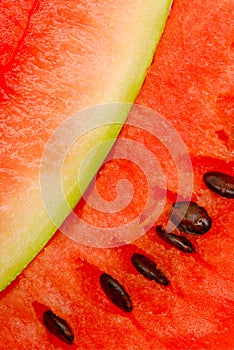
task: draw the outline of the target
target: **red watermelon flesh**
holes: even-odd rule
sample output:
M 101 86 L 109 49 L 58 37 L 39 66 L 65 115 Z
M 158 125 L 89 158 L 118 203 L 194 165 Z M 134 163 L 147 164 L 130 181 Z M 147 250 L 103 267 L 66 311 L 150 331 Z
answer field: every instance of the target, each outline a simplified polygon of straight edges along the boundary
M 177 0 L 174 5 L 163 39 L 156 53 L 154 62 L 137 101 L 158 111 L 170 120 L 179 131 L 189 149 L 194 169 L 194 186 L 192 199 L 205 207 L 212 218 L 212 229 L 203 236 L 190 238 L 198 252 L 190 256 L 170 247 L 156 236 L 154 227 L 140 239 L 130 245 L 112 249 L 97 249 L 74 243 L 59 232 L 13 284 L 1 293 L 0 314 L 2 326 L 0 332 L 0 349 L 64 349 L 68 347 L 48 334 L 40 320 L 40 303 L 47 306 L 69 322 L 75 334 L 75 348 L 84 349 L 233 349 L 234 319 L 234 273 L 232 259 L 234 245 L 232 236 L 234 207 L 232 201 L 218 196 L 206 188 L 202 180 L 203 173 L 214 169 L 233 174 L 231 112 L 232 108 L 231 63 L 230 49 L 229 22 L 222 19 L 229 18 L 233 4 L 229 1 L 206 2 L 194 1 L 188 3 L 182 0 Z M 143 185 L 145 180 L 140 170 L 125 161 L 113 161 L 106 164 L 101 171 L 97 180 L 98 191 L 108 200 L 115 199 L 115 185 L 121 177 L 133 180 L 135 191 L 133 204 L 123 212 L 127 219 L 133 215 L 140 215 L 146 191 Z M 134 307 L 133 312 L 126 316 L 110 303 L 103 294 L 99 285 L 99 275 L 103 270 L 120 281 L 130 293 Z M 137 135 L 152 150 L 162 166 L 168 178 L 168 197 L 164 212 L 156 223 L 164 225 L 168 218 L 170 208 L 176 194 L 177 187 L 175 169 L 165 156 L 165 151 L 158 146 L 158 141 L 147 140 L 145 133 L 137 131 Z M 147 280 L 132 269 L 129 258 L 133 252 L 142 252 L 153 258 L 172 282 L 167 288 Z M 113 217 L 98 215 L 82 200 L 76 209 L 83 220 L 93 220 L 97 226 L 109 224 Z M 126 126 L 120 137 L 135 138 L 136 131 Z
M 174 8 L 164 36 L 157 51 L 154 62 L 148 73 L 148 77 L 138 99 L 138 103 L 147 105 L 168 118 L 180 133 L 188 146 L 190 151 L 196 155 L 211 156 L 215 158 L 221 158 L 228 161 L 232 160 L 233 140 L 233 116 L 234 106 L 233 69 L 234 64 L 233 43 L 234 37 L 232 11 L 233 13 L 233 1 L 222 1 L 208 2 L 192 1 L 188 3 L 184 1 L 178 1 L 174 3 Z M 153 91 L 149 96 L 148 90 Z

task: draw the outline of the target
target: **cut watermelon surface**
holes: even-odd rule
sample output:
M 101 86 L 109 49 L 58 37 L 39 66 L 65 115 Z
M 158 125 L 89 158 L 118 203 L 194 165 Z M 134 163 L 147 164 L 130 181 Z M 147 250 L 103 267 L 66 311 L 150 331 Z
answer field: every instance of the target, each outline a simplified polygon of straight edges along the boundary
M 155 233 L 155 225 L 166 225 L 178 188 L 176 169 L 169 152 L 151 135 L 142 130 L 129 126 L 131 115 L 128 123 L 122 130 L 119 140 L 112 151 L 113 159 L 123 139 L 137 140 L 150 150 L 163 168 L 167 181 L 167 197 L 163 212 L 153 227 L 142 237 L 131 244 L 109 249 L 97 249 L 72 241 L 58 231 L 43 250 L 15 281 L 0 294 L 0 315 L 1 319 L 0 342 L 1 349 L 105 349 L 144 349 L 148 350 L 175 349 L 214 349 L 223 350 L 234 348 L 234 305 L 233 232 L 234 210 L 233 199 L 222 198 L 209 190 L 201 179 L 206 171 L 217 170 L 233 175 L 233 88 L 232 84 L 233 70 L 230 14 L 233 9 L 233 1 L 192 1 L 176 0 L 174 4 L 166 29 L 156 52 L 155 57 L 137 101 L 138 105 L 145 105 L 162 114 L 180 133 L 188 149 L 193 166 L 193 185 L 192 200 L 205 207 L 212 219 L 212 229 L 203 236 L 187 236 L 197 249 L 195 254 L 186 254 L 163 242 Z M 133 185 L 135 191 L 133 200 L 119 216 L 107 214 L 92 208 L 82 199 L 74 210 L 81 219 L 98 227 L 108 227 L 121 224 L 141 214 L 147 193 L 147 180 L 141 170 L 130 162 L 121 159 L 107 162 L 100 171 L 95 185 L 103 199 L 110 201 L 116 198 L 116 185 L 119 179 L 128 179 Z M 134 310 L 129 314 L 124 314 L 106 298 L 99 283 L 101 272 L 106 272 L 118 280 L 130 294 Z M 69 346 L 49 334 L 41 320 L 41 313 L 44 308 L 49 308 L 69 323 L 75 335 L 74 346 Z M 170 280 L 169 286 L 164 287 L 146 279 L 133 269 L 130 260 L 133 253 L 145 254 L 153 259 Z M 156 199 L 158 189 L 156 183 L 155 190 Z
M 96 146 L 110 140 L 102 150 L 98 149 L 96 153 L 83 169 L 82 188 L 85 188 L 105 157 L 126 118 L 127 113 L 141 86 L 166 20 L 171 1 L 149 1 L 145 7 L 140 0 L 133 5 L 131 1 L 118 2 L 74 1 L 65 4 L 60 1 L 11 2 L 5 1 L 1 2 L 1 19 L 4 34 L 1 39 L 1 90 L 0 95 L 2 112 L 1 132 L 3 136 L 1 140 L 1 178 L 1 235 L 0 254 L 1 258 L 0 289 L 4 288 L 35 256 L 45 244 L 77 202 L 81 195 L 80 183 L 76 177 L 85 155 Z M 43 166 L 41 159 L 47 143 L 54 131 L 74 114 L 86 108 L 112 102 L 129 102 L 128 109 L 121 107 L 103 112 L 103 122 L 101 127 L 91 127 L 79 136 L 78 145 L 71 142 L 67 148 L 66 161 L 62 161 L 61 172 L 64 195 L 69 204 L 67 210 L 62 207 L 57 193 L 54 194 L 52 207 L 56 205 L 57 223 L 47 214 L 40 190 L 40 170 Z M 60 135 L 60 143 L 51 147 L 52 159 L 48 166 L 46 176 L 52 172 L 56 157 L 61 153 L 62 143 L 75 128 L 71 126 Z M 81 127 L 86 123 L 87 114 L 80 123 Z M 113 121 L 117 122 L 111 126 Z
M 207 2 L 202 4 L 198 1 L 193 1 L 188 4 L 182 1 L 175 2 L 176 11 L 172 11 L 168 28 L 156 56 L 154 63 L 148 73 L 148 78 L 137 102 L 152 108 L 170 120 L 183 137 L 190 152 L 198 156 L 206 156 L 231 161 L 233 148 L 233 111 L 234 107 L 233 92 L 233 66 L 234 62 L 233 49 L 233 19 L 231 15 L 233 8 L 233 2 L 229 1 L 216 1 L 212 4 Z M 149 96 L 148 90 L 156 91 Z M 222 19 L 227 17 L 227 21 Z

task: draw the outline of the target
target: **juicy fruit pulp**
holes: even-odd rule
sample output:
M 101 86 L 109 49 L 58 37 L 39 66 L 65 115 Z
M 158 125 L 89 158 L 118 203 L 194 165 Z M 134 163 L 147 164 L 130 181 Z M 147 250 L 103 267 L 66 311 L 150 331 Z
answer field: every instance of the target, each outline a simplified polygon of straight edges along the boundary
M 214 169 L 233 175 L 233 164 L 231 149 L 230 111 L 232 94 L 232 81 L 229 75 L 232 71 L 230 32 L 229 22 L 233 1 L 194 1 L 176 0 L 164 35 L 137 101 L 158 111 L 169 119 L 179 130 L 188 147 L 194 166 L 194 188 L 192 200 L 205 208 L 212 218 L 212 230 L 201 236 L 187 236 L 196 248 L 197 253 L 187 254 L 163 242 L 156 234 L 154 227 L 143 237 L 131 245 L 113 249 L 94 249 L 72 242 L 58 232 L 38 256 L 8 288 L 1 293 L 0 314 L 0 343 L 3 349 L 41 349 L 60 350 L 65 349 L 64 345 L 49 337 L 45 328 L 39 318 L 40 310 L 35 307 L 35 301 L 51 308 L 53 312 L 68 322 L 75 334 L 76 348 L 81 350 L 106 349 L 186 350 L 209 349 L 225 350 L 233 348 L 234 321 L 233 266 L 233 232 L 234 213 L 232 200 L 218 196 L 206 187 L 202 179 L 203 174 Z M 134 213 L 139 216 L 146 193 L 144 179 L 138 168 L 121 160 L 107 163 L 102 169 L 97 180 L 98 190 L 107 201 L 116 197 L 116 183 L 122 178 L 128 178 L 134 185 L 136 198 L 125 212 L 126 218 Z M 162 166 L 167 177 L 168 199 L 164 213 L 156 225 L 164 226 L 176 197 L 177 185 L 176 170 L 164 149 L 149 135 L 125 126 L 120 136 L 140 141 L 152 151 Z M 129 315 L 123 314 L 104 296 L 98 279 L 103 272 L 111 275 L 123 285 L 129 293 L 133 304 L 133 310 Z M 172 282 L 165 288 L 139 274 L 131 265 L 131 256 L 136 253 L 151 256 L 158 266 Z M 99 214 L 82 200 L 75 211 L 84 219 L 98 225 L 109 225 L 114 221 L 113 216 Z
M 44 207 L 40 192 L 39 174 L 41 158 L 46 144 L 56 128 L 73 114 L 93 105 L 115 102 L 133 102 L 146 74 L 146 70 L 150 64 L 155 47 L 161 35 L 170 6 L 170 1 L 128 1 L 72 1 L 66 2 L 54 1 L 19 2 L 12 7 L 8 1 L 1 2 L 3 34 L 1 41 L 1 89 L 0 93 L 2 114 L 2 132 L 1 149 L 4 153 L 2 160 L 2 185 L 0 257 L 0 289 L 4 288 L 36 256 L 67 215 L 61 207 L 56 213 L 59 221 L 55 223 L 51 221 Z M 121 105 L 115 116 L 108 114 L 104 118 L 107 125 L 91 131 L 79 140 L 67 156 L 63 166 L 63 189 L 71 210 L 77 202 L 81 195 L 77 174 L 83 159 L 89 151 L 99 144 L 104 144 L 105 140 L 110 140 L 103 152 L 96 152 L 94 158 L 83 171 L 86 175 L 86 184 L 90 181 L 112 145 L 127 114 Z M 110 125 L 115 117 L 119 121 L 119 125 Z

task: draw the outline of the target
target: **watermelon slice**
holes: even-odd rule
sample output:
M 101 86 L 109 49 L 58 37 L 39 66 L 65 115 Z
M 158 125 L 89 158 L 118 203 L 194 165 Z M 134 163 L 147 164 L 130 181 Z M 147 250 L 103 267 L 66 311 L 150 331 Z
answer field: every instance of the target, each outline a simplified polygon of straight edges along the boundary
M 4 288 L 38 253 L 75 205 L 103 160 L 115 139 L 139 90 L 151 61 L 155 47 L 161 35 L 170 6 L 170 1 L 149 1 L 146 7 L 141 1 L 133 5 L 132 1 L 116 2 L 86 2 L 74 0 L 66 4 L 58 1 L 27 3 L 16 2 L 11 10 L 11 4 L 5 0 L 1 5 L 1 15 L 4 35 L 1 40 L 1 76 L 2 134 L 1 147 L 3 154 L 1 161 L 2 180 L 1 184 L 2 200 L 1 205 L 0 282 L 0 290 Z M 55 192 L 49 206 L 55 213 L 56 221 L 48 213 L 41 196 L 39 173 L 44 164 L 41 160 L 46 144 L 57 127 L 77 112 L 94 105 L 102 105 L 111 102 L 129 102 L 106 110 L 95 111 L 103 117 L 101 125 L 91 124 L 87 130 L 83 130 L 77 142 L 71 140 L 61 167 L 63 190 L 67 205 L 63 206 L 62 201 Z M 75 130 L 74 125 L 68 125 L 60 134 L 61 140 L 49 148 L 54 157 L 47 160 L 46 177 L 51 173 L 55 162 L 56 154 L 60 154 L 69 130 Z M 86 154 L 100 144 L 105 146 L 96 149 L 91 158 L 83 167 L 80 183 L 76 177 Z M 46 194 L 52 185 L 48 180 L 43 188 Z M 82 127 L 87 118 L 88 111 L 79 122 Z
M 196 248 L 196 253 L 186 254 L 162 241 L 157 235 L 154 226 L 142 237 L 131 244 L 109 249 L 96 249 L 70 240 L 59 231 L 42 251 L 17 279 L 1 293 L 0 314 L 2 326 L 0 332 L 0 345 L 2 349 L 65 349 L 73 347 L 77 349 L 188 349 L 212 349 L 225 350 L 234 348 L 234 295 L 233 291 L 234 277 L 232 262 L 234 244 L 232 234 L 233 218 L 233 199 L 221 197 L 208 189 L 203 182 L 203 174 L 209 171 L 221 171 L 233 176 L 232 139 L 233 122 L 231 117 L 232 113 L 233 91 L 231 78 L 233 67 L 231 52 L 230 29 L 230 16 L 233 5 L 231 1 L 193 1 L 177 0 L 174 4 L 166 29 L 143 87 L 136 102 L 151 108 L 165 116 L 180 133 L 189 151 L 194 171 L 193 191 L 191 200 L 206 208 L 212 219 L 212 228 L 203 237 L 187 236 Z M 168 151 L 150 134 L 131 126 L 131 118 L 122 130 L 119 140 L 112 152 L 112 160 L 106 163 L 97 176 L 96 187 L 105 200 L 110 201 L 116 198 L 116 183 L 121 179 L 131 180 L 135 191 L 133 200 L 122 213 L 121 217 L 103 213 L 91 207 L 82 199 L 75 211 L 82 220 L 102 227 L 121 224 L 142 212 L 142 203 L 147 195 L 147 180 L 139 167 L 122 159 L 113 159 L 122 145 L 121 139 L 140 140 L 155 156 L 162 168 L 167 180 L 167 196 L 163 213 L 154 225 L 165 225 L 177 195 L 178 183 L 175 166 Z M 131 297 L 134 309 L 129 314 L 125 314 L 113 304 L 104 294 L 99 283 L 100 275 L 104 272 L 111 275 L 122 284 Z M 170 280 L 170 284 L 164 287 L 148 280 L 132 267 L 131 258 L 134 253 L 143 254 L 153 259 Z M 75 335 L 74 345 L 67 345 L 49 333 L 42 321 L 42 314 L 46 309 L 50 309 L 69 323 Z M 155 184 L 155 196 L 160 194 L 159 189 Z

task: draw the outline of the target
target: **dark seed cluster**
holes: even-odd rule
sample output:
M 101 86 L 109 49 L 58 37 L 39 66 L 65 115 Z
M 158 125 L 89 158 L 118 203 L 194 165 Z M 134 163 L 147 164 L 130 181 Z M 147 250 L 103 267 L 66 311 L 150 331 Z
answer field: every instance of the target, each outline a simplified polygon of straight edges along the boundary
M 212 225 L 212 221 L 205 208 L 201 207 L 197 203 L 185 201 L 174 203 L 171 215 L 171 219 L 180 231 L 195 235 L 202 235 L 208 232 Z M 109 299 L 122 310 L 129 313 L 132 309 L 132 305 L 129 294 L 125 290 L 121 284 L 111 276 L 105 273 L 103 273 L 100 278 L 100 282 L 103 290 Z M 143 254 L 134 253 L 131 258 L 131 262 L 137 271 L 149 280 L 153 280 L 166 287 L 170 282 L 161 270 L 157 268 L 155 262 Z M 234 178 L 229 175 L 216 172 L 210 172 L 205 174 L 203 178 L 208 188 L 225 197 L 233 198 L 234 188 Z M 162 230 L 162 226 L 157 226 L 156 231 L 159 237 L 172 246 L 186 253 L 194 253 L 196 250 L 193 244 L 187 237 Z
M 205 208 L 201 207 L 197 203 L 184 201 L 173 204 L 173 210 L 170 218 L 180 231 L 195 235 L 202 235 L 211 229 L 212 221 Z M 106 273 L 102 273 L 100 277 L 100 284 L 103 291 L 110 301 L 123 311 L 127 313 L 131 312 L 133 308 L 132 302 L 130 296 L 121 284 L 110 275 Z M 142 254 L 134 253 L 131 257 L 131 263 L 138 272 L 148 279 L 156 282 L 164 286 L 168 286 L 170 282 L 163 272 L 157 268 L 156 263 L 148 257 Z M 217 171 L 212 171 L 204 174 L 203 178 L 204 182 L 208 188 L 220 196 L 228 198 L 234 198 L 234 177 Z M 59 317 L 50 310 L 46 310 L 43 315 L 43 321 L 49 332 L 69 345 L 73 344 L 74 338 L 74 334 L 66 321 Z M 167 243 L 186 253 L 194 253 L 196 250 L 191 241 L 186 237 L 163 230 L 162 226 L 156 226 L 156 231 L 159 237 Z
M 64 342 L 70 345 L 73 343 L 74 339 L 74 335 L 71 329 L 65 320 L 61 318 L 55 314 L 50 310 L 48 310 L 44 312 L 43 317 L 43 321 L 45 325 L 49 332 Z

